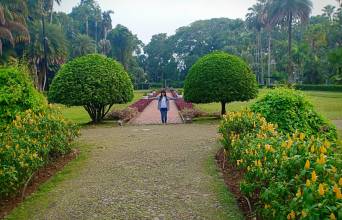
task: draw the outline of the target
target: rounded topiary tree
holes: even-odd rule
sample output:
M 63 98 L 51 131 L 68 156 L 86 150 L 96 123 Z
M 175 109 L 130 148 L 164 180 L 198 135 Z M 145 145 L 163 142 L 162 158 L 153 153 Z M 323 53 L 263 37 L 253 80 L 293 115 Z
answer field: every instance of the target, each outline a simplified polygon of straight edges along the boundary
M 43 95 L 38 92 L 34 87 L 32 82 L 27 74 L 25 69 L 21 68 L 9 67 L 0 67 L 0 125 L 5 123 L 5 124 L 10 122 L 20 113 L 26 110 L 30 109 L 35 112 L 39 112 L 45 108 L 47 104 Z
M 199 59 L 191 68 L 186 78 L 184 88 L 184 96 L 185 100 L 197 103 L 203 103 L 220 102 L 222 106 L 221 113 L 226 114 L 226 104 L 235 101 L 246 101 L 256 97 L 258 90 L 257 82 L 253 73 L 246 63 L 238 57 L 222 52 L 214 52 Z
M 101 122 L 113 105 L 119 103 L 125 103 L 131 101 L 133 97 L 133 86 L 128 74 L 120 63 L 114 60 L 98 54 L 92 54 L 77 58 L 65 64 L 57 74 L 52 83 L 48 95 L 48 99 L 50 102 L 59 103 L 69 106 L 83 106 L 90 116 L 93 123 Z

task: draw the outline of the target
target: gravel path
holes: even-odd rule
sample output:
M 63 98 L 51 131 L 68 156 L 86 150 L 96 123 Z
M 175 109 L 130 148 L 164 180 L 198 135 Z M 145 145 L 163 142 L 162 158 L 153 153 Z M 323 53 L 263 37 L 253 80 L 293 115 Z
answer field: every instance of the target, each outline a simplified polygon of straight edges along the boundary
M 83 129 L 81 140 L 94 146 L 86 163 L 76 176 L 59 184 L 48 194 L 49 204 L 42 206 L 35 205 L 30 211 L 29 219 L 143 219 L 233 219 L 240 218 L 236 204 L 220 204 L 213 186 L 216 177 L 210 175 L 206 167 L 210 155 L 214 155 L 217 150 L 215 145 L 216 127 L 211 125 L 171 125 L 165 126 L 152 125 L 148 126 L 131 126 L 112 128 L 99 127 L 95 128 Z

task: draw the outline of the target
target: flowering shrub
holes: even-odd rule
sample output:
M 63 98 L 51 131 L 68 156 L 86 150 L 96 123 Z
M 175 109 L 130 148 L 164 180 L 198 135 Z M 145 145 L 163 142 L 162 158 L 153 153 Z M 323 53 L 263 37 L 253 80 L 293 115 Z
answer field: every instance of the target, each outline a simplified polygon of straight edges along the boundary
M 10 123 L 3 127 L 0 133 L 0 197 L 5 196 L 9 196 L 15 193 L 19 188 L 23 186 L 28 179 L 37 169 L 45 164 L 53 157 L 70 152 L 71 147 L 71 143 L 78 133 L 78 129 L 72 124 L 64 120 L 63 116 L 55 110 L 48 108 L 44 111 L 39 113 L 36 113 L 29 109 L 17 115 L 15 119 Z
M 137 101 L 129 106 L 131 108 L 135 108 L 140 112 L 141 112 L 154 100 L 152 99 L 141 99 Z
M 259 113 L 266 118 L 267 121 L 278 125 L 280 130 L 288 132 L 294 132 L 298 130 L 305 133 L 307 135 L 314 135 L 320 132 L 330 140 L 335 140 L 337 137 L 336 128 L 319 114 L 314 110 L 313 106 L 302 92 L 291 89 L 283 88 L 277 88 L 270 91 L 251 106 L 252 111 Z
M 342 175 L 341 170 L 342 166 L 341 155 L 337 155 L 334 151 L 335 143 L 323 138 L 312 136 L 308 136 L 300 132 L 295 132 L 286 134 L 279 132 L 277 126 L 266 121 L 266 119 L 259 114 L 253 113 L 246 110 L 241 112 L 231 112 L 224 116 L 220 126 L 220 133 L 222 136 L 222 142 L 229 155 L 229 159 L 245 172 L 245 174 L 240 186 L 242 192 L 247 196 L 251 198 L 257 199 L 256 209 L 259 215 L 265 219 L 328 219 L 342 219 L 342 196 L 341 192 L 342 182 Z
M 131 108 L 129 107 L 122 110 L 114 110 L 108 114 L 107 113 L 106 119 L 113 120 L 120 120 L 125 121 L 125 122 L 130 120 L 134 118 L 138 113 L 138 112 L 137 108 Z

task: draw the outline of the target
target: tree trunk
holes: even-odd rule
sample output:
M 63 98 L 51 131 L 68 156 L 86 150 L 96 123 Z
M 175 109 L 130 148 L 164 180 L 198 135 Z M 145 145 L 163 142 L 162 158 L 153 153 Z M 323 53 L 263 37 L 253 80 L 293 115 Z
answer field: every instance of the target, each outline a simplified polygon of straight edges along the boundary
M 268 75 L 267 86 L 270 86 L 271 84 L 271 31 L 269 31 L 268 36 L 269 34 L 268 39 Z
M 46 90 L 45 89 L 47 75 L 48 69 L 47 49 L 47 42 L 45 26 L 45 18 L 43 14 L 41 18 L 42 22 L 42 25 L 43 37 L 42 41 L 43 45 L 44 55 L 43 64 L 43 68 L 41 69 L 45 69 L 42 72 L 43 76 L 43 80 L 40 82 L 41 90 L 42 91 Z
M 221 102 L 221 115 L 227 114 L 226 113 L 226 102 L 222 101 Z
M 86 17 L 86 35 L 89 36 L 88 23 L 88 17 Z
M 52 0 L 51 6 L 50 17 L 50 24 L 52 24 L 53 16 L 54 0 Z
M 288 19 L 288 79 L 289 83 L 294 83 L 294 76 L 292 68 L 292 35 L 292 21 L 293 19 L 292 14 L 293 13 L 289 12 Z
M 261 37 L 261 31 L 258 31 L 257 38 L 257 42 L 258 40 L 257 45 L 258 43 L 257 48 L 257 56 L 258 62 L 257 60 L 258 64 L 258 71 L 260 75 L 260 84 L 263 85 L 264 85 L 264 75 L 262 63 L 262 54 Z

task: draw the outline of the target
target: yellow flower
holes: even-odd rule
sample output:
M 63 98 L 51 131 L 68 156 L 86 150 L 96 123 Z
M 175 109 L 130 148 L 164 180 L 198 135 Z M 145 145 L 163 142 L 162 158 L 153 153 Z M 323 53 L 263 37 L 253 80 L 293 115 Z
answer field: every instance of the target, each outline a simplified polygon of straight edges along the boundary
M 296 194 L 296 197 L 299 198 L 302 196 L 301 188 L 298 188 L 298 190 Z
M 332 172 L 335 173 L 338 171 L 336 169 L 333 165 L 332 167 Z
M 313 171 L 311 175 L 311 178 L 313 182 L 316 182 L 317 178 L 318 178 L 315 171 Z
M 327 153 L 327 151 L 325 147 L 323 146 L 320 147 L 320 152 L 323 154 Z
M 339 189 L 338 185 L 336 184 L 334 184 L 333 191 L 333 192 L 337 193 Z
M 336 193 L 336 198 L 338 199 L 342 199 L 342 196 L 341 191 L 339 188 Z
M 304 140 L 305 136 L 305 134 L 304 133 L 300 133 L 299 138 L 300 140 Z
M 304 218 L 308 215 L 307 214 L 306 211 L 302 210 L 301 214 L 303 219 Z
M 319 184 L 319 188 L 318 191 L 320 196 L 323 196 L 325 193 L 324 189 L 323 184 Z
M 342 177 L 340 177 L 339 181 L 339 185 L 342 186 Z
M 335 213 L 331 213 L 330 218 L 330 220 L 336 220 L 336 218 L 334 214 Z
M 307 179 L 306 182 L 306 186 L 309 187 L 311 186 L 311 183 L 309 179 Z
M 269 204 L 265 204 L 264 207 L 266 209 L 270 208 L 271 206 Z
M 310 167 L 310 161 L 308 159 L 305 164 L 305 168 L 307 171 Z
M 325 155 L 321 154 L 319 159 L 317 158 L 316 162 L 321 165 L 325 164 L 326 161 L 324 156 Z
M 292 220 L 290 219 L 295 219 L 296 215 L 294 211 L 293 210 L 288 214 L 287 219 Z
M 237 165 L 239 166 L 242 162 L 243 164 L 243 159 L 239 160 L 237 160 Z
M 315 147 L 316 146 L 312 145 L 310 150 L 312 154 L 313 153 L 315 152 Z
M 287 148 L 290 148 L 291 147 L 293 143 L 292 139 L 289 139 L 287 142 Z
M 324 147 L 328 148 L 332 145 L 331 144 L 329 141 L 325 140 L 323 144 L 324 146 Z

